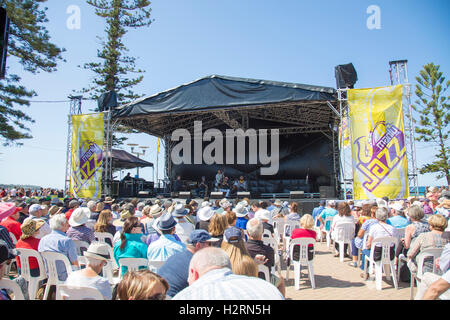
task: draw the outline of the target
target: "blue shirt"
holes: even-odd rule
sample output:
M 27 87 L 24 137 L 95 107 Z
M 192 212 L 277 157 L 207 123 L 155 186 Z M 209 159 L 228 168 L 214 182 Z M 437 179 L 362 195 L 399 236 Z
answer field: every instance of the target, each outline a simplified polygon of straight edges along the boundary
M 120 249 L 122 241 L 117 241 L 114 246 L 113 252 L 117 265 L 119 265 L 119 259 L 124 258 L 146 258 L 147 249 L 147 245 L 141 241 L 142 233 L 135 234 L 129 233 L 125 233 L 126 242 L 124 248 Z M 127 267 L 122 267 L 122 274 L 125 274 L 127 271 Z
M 189 269 L 189 265 L 193 255 L 189 250 L 185 250 L 180 252 L 176 253 L 170 257 L 158 271 L 158 274 L 163 277 L 167 281 L 169 285 L 169 289 L 167 292 L 167 296 L 173 297 L 179 292 L 190 285 L 188 283 Z
M 230 268 L 222 268 L 209 271 L 204 274 L 191 285 L 183 290 L 173 297 L 173 300 L 284 300 L 284 298 L 278 289 L 268 281 L 263 280 L 259 278 L 233 274 Z
M 51 233 L 45 236 L 40 240 L 38 248 L 38 252 L 56 252 L 61 253 L 68 257 L 70 263 L 76 262 L 78 257 L 74 242 L 63 232 L 59 230 L 53 230 Z M 59 277 L 60 280 L 65 281 L 67 277 L 67 271 L 63 262 L 61 261 L 56 261 L 56 266 Z
M 325 208 L 323 206 L 319 206 L 319 207 L 314 208 L 312 212 L 312 216 L 315 221 L 316 219 L 321 213 Z M 316 226 L 320 226 L 320 222 L 317 218 Z
M 408 225 L 410 224 L 410 223 L 407 218 L 403 217 L 399 215 L 397 215 L 387 219 L 386 223 L 395 227 L 396 228 L 404 228 Z
M 186 246 L 181 242 L 177 240 L 173 235 L 167 234 L 162 234 L 158 240 L 151 243 L 148 248 L 147 253 L 147 260 L 163 261 L 167 261 L 169 257 L 178 252 L 186 250 Z
M 336 209 L 332 208 L 326 208 L 321 212 L 320 217 L 325 221 L 327 217 L 332 217 L 338 214 L 338 212 Z M 330 230 L 330 226 L 331 224 L 329 220 L 325 226 L 326 230 L 328 231 Z

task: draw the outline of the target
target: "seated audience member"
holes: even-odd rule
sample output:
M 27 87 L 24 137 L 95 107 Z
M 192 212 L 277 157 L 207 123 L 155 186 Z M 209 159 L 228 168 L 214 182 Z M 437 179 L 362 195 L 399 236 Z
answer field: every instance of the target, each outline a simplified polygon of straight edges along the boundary
M 314 226 L 314 221 L 311 214 L 304 214 L 300 220 L 300 224 L 301 228 L 297 228 L 293 230 L 291 236 L 291 240 L 299 238 L 307 238 L 316 239 L 316 232 L 313 230 Z M 312 260 L 314 253 L 314 245 L 310 244 L 308 247 L 308 260 Z M 298 246 L 293 249 L 293 256 L 294 260 L 298 260 L 299 258 L 300 249 Z
M 278 199 L 277 198 L 274 202 L 275 209 L 272 210 L 271 213 L 272 218 L 283 218 L 289 214 L 289 208 L 284 206 L 282 201 Z M 268 222 L 271 223 L 271 222 L 272 221 Z M 261 206 L 260 207 L 261 209 Z
M 226 219 L 228 226 L 234 226 L 236 225 L 237 217 L 235 212 L 233 211 L 230 212 L 225 214 Z
M 195 226 L 196 222 L 196 216 L 198 208 L 198 204 L 195 200 L 191 200 L 186 207 L 189 211 L 185 218 L 186 220 Z
M 1 221 L 0 225 L 6 228 L 9 232 L 13 234 L 16 239 L 14 240 L 18 241 L 20 238 L 22 233 L 21 228 L 21 224 L 18 220 L 20 216 L 20 212 L 22 209 L 22 207 L 18 207 L 14 206 L 14 209 L 10 212 L 12 212 L 9 216 L 5 218 Z
M 189 209 L 185 208 L 185 206 L 181 203 L 177 203 L 173 211 L 172 210 L 172 215 L 175 219 L 177 223 L 175 229 L 176 234 L 177 234 L 182 241 L 182 242 L 186 242 L 186 241 L 189 237 L 190 233 L 194 230 L 195 230 L 195 226 L 188 222 L 185 218 L 185 216 L 189 213 Z
M 372 206 L 369 204 L 364 204 L 361 211 L 363 215 L 369 214 L 368 219 L 364 219 L 364 221 L 361 225 L 361 220 L 358 221 L 357 225 L 357 229 L 358 229 L 356 237 L 352 241 L 352 261 L 348 264 L 353 267 L 357 267 L 358 254 L 359 250 L 363 250 L 363 248 L 367 239 L 370 227 L 374 224 L 378 224 L 378 220 L 375 217 L 376 210 L 371 210 Z
M 116 233 L 116 227 L 112 224 L 113 220 L 113 216 L 111 210 L 107 209 L 106 209 L 101 212 L 95 225 L 94 226 L 94 232 L 105 233 L 109 233 L 113 236 L 113 238 Z M 110 239 L 107 238 L 106 241 L 112 248 L 113 244 L 114 243 L 111 243 Z
M 450 284 L 450 243 L 447 243 L 444 248 L 442 252 L 440 257 L 435 260 L 436 265 L 438 268 L 439 273 L 427 272 L 424 273 L 420 282 L 418 282 L 417 292 L 414 300 L 420 300 L 422 299 L 427 300 L 434 300 L 438 298 L 441 294 L 445 293 L 449 294 Z M 442 276 L 439 274 L 443 274 Z
M 169 257 L 178 252 L 186 250 L 186 246 L 181 242 L 174 237 L 175 232 L 177 223 L 173 216 L 169 212 L 165 212 L 159 219 L 156 226 L 160 232 L 161 230 L 161 235 L 158 240 L 154 241 L 148 246 L 147 255 L 148 260 L 162 261 L 166 261 Z
M 244 240 L 243 230 L 236 227 L 229 227 L 225 230 L 221 248 L 229 255 L 233 270 L 235 273 L 235 266 L 241 263 L 240 261 L 244 255 L 250 255 L 246 248 Z
M 103 210 L 111 210 L 112 212 L 112 206 L 115 200 L 116 199 L 114 199 L 109 196 L 107 196 L 103 202 L 104 203 L 104 207 Z
M 56 214 L 49 221 L 52 232 L 42 237 L 37 248 L 39 252 L 57 252 L 67 256 L 73 268 L 79 268 L 78 257 L 75 245 L 72 239 L 66 235 L 66 233 L 70 226 L 63 214 Z M 64 281 L 66 280 L 68 273 L 62 261 L 56 261 L 56 266 L 58 273 L 59 280 Z
M 142 218 L 143 214 L 142 213 L 143 208 L 144 210 L 145 204 L 144 202 L 139 202 L 136 206 L 136 210 L 134 215 L 140 218 Z
M 16 250 L 11 248 L 7 245 L 5 241 L 1 240 L 0 241 L 0 280 L 5 277 L 6 279 L 6 273 L 7 267 L 11 262 L 17 255 L 18 254 Z M 0 288 L 0 301 L 3 300 L 12 300 L 10 296 L 8 294 L 7 290 Z
M 191 260 L 189 267 L 188 287 L 184 289 L 174 296 L 172 300 L 284 300 L 283 296 L 276 287 L 269 282 L 255 277 L 251 277 L 233 274 L 231 268 L 231 263 L 228 255 L 221 249 L 214 247 L 211 247 L 202 249 L 195 253 Z
M 230 179 L 226 176 L 224 176 L 222 181 L 219 185 L 219 187 L 218 187 L 220 192 L 225 192 L 225 197 L 228 198 L 231 188 L 229 180 Z
M 217 240 L 213 245 L 217 247 L 220 247 L 223 239 L 223 237 L 225 230 L 228 226 L 227 220 L 227 216 L 222 214 L 213 214 L 215 215 L 211 218 L 208 230 L 210 235 L 217 239 Z
M 443 233 L 446 228 L 448 224 L 447 220 L 441 215 L 436 214 L 431 216 L 428 220 L 430 231 L 419 234 L 416 239 L 412 242 L 410 247 L 407 253 L 408 266 L 411 272 L 417 272 L 417 267 L 415 259 L 419 253 L 420 254 L 423 251 L 430 248 L 442 248 L 450 241 L 446 238 L 442 237 Z M 425 258 L 423 267 L 422 272 L 432 272 L 433 268 L 433 258 Z
M 208 231 L 210 220 L 215 213 L 213 209 L 209 206 L 205 206 L 205 207 L 200 208 L 197 213 L 198 222 L 196 224 L 196 229 L 203 229 L 207 231 Z
M 254 259 L 258 255 L 264 256 L 265 261 L 264 263 L 271 271 L 275 264 L 275 254 L 277 254 L 272 247 L 263 243 L 262 238 L 264 229 L 262 224 L 260 220 L 253 218 L 247 224 L 247 229 L 248 241 L 244 244 L 250 256 Z M 285 296 L 285 289 L 284 280 L 281 276 L 279 277 L 274 274 L 270 271 L 270 282 L 279 289 L 283 296 Z
M 255 218 L 261 221 L 263 226 L 264 230 L 268 230 L 273 236 L 274 233 L 274 229 L 273 225 L 268 222 L 271 220 L 271 214 L 269 210 L 265 209 L 261 209 L 257 211 L 257 214 L 255 214 Z
M 410 247 L 411 243 L 422 233 L 430 231 L 430 228 L 428 222 L 424 220 L 424 212 L 422 208 L 418 206 L 412 206 L 408 208 L 408 215 L 411 223 L 405 227 L 405 236 L 401 240 L 396 250 L 396 257 L 403 253 L 406 257 L 407 252 Z
M 120 258 L 147 258 L 147 246 L 142 240 L 142 227 L 139 221 L 138 217 L 130 216 L 125 222 L 122 230 L 120 236 L 120 240 L 115 243 L 113 248 L 114 258 L 118 266 Z M 128 270 L 125 265 L 122 269 L 122 275 L 124 275 Z
M 371 246 L 374 239 L 385 237 L 397 237 L 397 230 L 392 226 L 387 224 L 386 221 L 388 217 L 388 212 L 385 207 L 381 207 L 376 210 L 375 217 L 379 222 L 370 227 L 368 235 L 366 246 L 362 251 L 362 260 L 361 269 L 364 270 L 365 256 L 370 256 L 371 252 Z M 381 244 L 376 244 L 374 250 L 373 259 L 378 262 L 381 258 L 381 251 L 382 249 Z M 395 256 L 395 243 L 390 249 L 390 257 L 392 261 Z M 361 275 L 366 281 L 368 278 L 368 273 L 363 272 Z
M 88 219 L 89 209 L 80 207 L 75 210 L 70 217 L 69 222 L 70 227 L 67 232 L 67 236 L 73 240 L 77 240 L 86 242 L 89 244 L 95 240 L 94 231 L 86 226 Z
M 65 216 L 68 222 L 70 218 L 70 217 L 74 210 L 80 207 L 80 202 L 78 200 L 74 199 L 70 201 L 68 205 L 69 209 L 69 210 L 65 212 Z
M 42 225 L 41 230 L 41 231 L 43 234 L 47 234 L 51 233 L 51 229 L 48 223 L 43 219 L 44 211 L 43 213 L 43 208 L 41 205 L 37 204 L 34 204 L 30 206 L 29 211 L 29 216 L 24 221 L 27 219 L 39 219 L 45 221 L 44 225 Z
M 333 217 L 338 214 L 338 211 L 336 209 L 336 203 L 334 200 L 330 200 L 329 199 L 327 208 L 325 208 L 319 216 L 319 219 L 322 225 L 326 224 L 325 223 L 325 220 L 329 217 Z M 325 226 L 324 225 L 325 230 L 330 231 L 331 225 L 330 221 L 328 221 Z
M 406 228 L 410 223 L 406 217 L 403 211 L 402 205 L 400 203 L 396 202 L 390 206 L 391 210 L 391 215 L 387 220 L 388 224 L 393 226 L 398 229 Z
M 19 240 L 16 245 L 16 248 L 30 249 L 38 251 L 39 244 L 40 240 L 39 231 L 45 221 L 39 220 L 27 219 L 21 226 L 22 234 Z M 39 276 L 40 273 L 38 261 L 33 257 L 29 257 L 29 263 L 31 276 L 35 277 Z M 16 259 L 19 270 L 21 269 L 21 265 L 20 256 Z
M 167 290 L 169 289 L 169 285 L 165 279 L 149 270 L 145 269 L 143 270 L 128 272 L 123 278 L 117 286 L 117 294 L 114 300 L 165 300 Z
M 234 209 L 231 211 L 235 212 L 237 218 L 235 226 L 243 230 L 246 230 L 246 225 L 248 221 L 248 210 L 243 203 L 238 203 Z
M 101 276 L 102 269 L 112 257 L 109 256 L 109 252 L 107 244 L 98 243 L 92 243 L 83 254 L 87 260 L 87 264 L 86 268 L 73 272 L 70 274 L 65 282 L 65 285 L 85 287 L 91 287 L 99 290 L 102 294 L 105 300 L 112 300 L 112 292 L 111 287 L 107 279 Z
M 119 210 L 120 212 L 120 206 L 117 204 L 113 204 L 111 205 L 111 209 L 113 216 L 113 220 L 118 219 L 120 219 L 120 215 Z
M 320 221 L 318 218 L 318 217 L 325 208 L 326 202 L 326 200 L 322 200 L 324 199 L 320 200 L 319 206 L 314 208 L 312 212 L 312 216 L 314 220 L 315 222 L 316 220 L 316 226 L 319 227 L 320 225 Z
M 345 202 L 341 202 L 338 206 L 338 215 L 335 215 L 332 221 L 331 226 L 331 238 L 335 240 L 338 236 L 336 232 L 337 228 L 340 224 L 346 223 L 350 223 L 355 224 L 354 218 L 351 214 L 351 210 L 349 205 Z M 336 241 L 335 243 L 335 247 L 336 251 L 335 257 L 339 256 L 339 245 Z M 344 244 L 344 251 L 346 257 L 347 255 L 347 250 L 348 244 Z
M 158 274 L 168 281 L 169 287 L 167 294 L 168 296 L 172 297 L 185 288 L 188 287 L 189 263 L 194 253 L 203 248 L 209 246 L 220 240 L 216 238 L 212 238 L 208 232 L 202 229 L 195 230 L 191 233 L 187 242 L 186 249 L 188 249 L 176 253 L 169 257 L 162 267 L 158 270 Z
M 300 220 L 299 210 L 298 207 L 298 203 L 296 202 L 291 202 L 289 206 L 289 214 L 285 216 L 286 221 L 287 220 L 291 220 L 296 221 Z
M 143 223 L 144 229 L 144 234 L 148 237 L 149 235 L 158 232 L 153 228 L 153 224 L 156 218 L 157 218 L 162 214 L 163 210 L 164 209 L 157 204 L 156 204 L 152 206 L 148 206 L 144 207 L 143 212 L 143 217 L 141 220 L 142 225 Z

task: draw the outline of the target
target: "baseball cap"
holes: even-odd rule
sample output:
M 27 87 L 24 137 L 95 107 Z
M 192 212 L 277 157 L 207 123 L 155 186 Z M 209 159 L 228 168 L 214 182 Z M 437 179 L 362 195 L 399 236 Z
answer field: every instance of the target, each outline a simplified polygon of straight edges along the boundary
M 188 243 L 193 244 L 195 244 L 199 242 L 214 242 L 220 240 L 217 238 L 215 238 L 210 235 L 206 230 L 201 229 L 197 229 L 197 230 L 192 231 L 189 236 Z
M 224 238 L 225 242 L 230 243 L 237 243 L 243 239 L 243 235 L 242 234 L 241 229 L 237 228 L 238 227 L 231 226 L 226 229 L 224 233 Z

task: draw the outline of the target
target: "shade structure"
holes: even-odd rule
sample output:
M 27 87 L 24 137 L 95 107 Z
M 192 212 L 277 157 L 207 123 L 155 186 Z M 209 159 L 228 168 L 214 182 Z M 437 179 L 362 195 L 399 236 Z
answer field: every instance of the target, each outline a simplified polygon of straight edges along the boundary
M 135 156 L 123 150 L 113 149 L 112 150 L 112 165 L 113 169 L 117 170 L 122 169 L 131 169 L 136 168 L 153 167 L 153 163 L 146 161 Z

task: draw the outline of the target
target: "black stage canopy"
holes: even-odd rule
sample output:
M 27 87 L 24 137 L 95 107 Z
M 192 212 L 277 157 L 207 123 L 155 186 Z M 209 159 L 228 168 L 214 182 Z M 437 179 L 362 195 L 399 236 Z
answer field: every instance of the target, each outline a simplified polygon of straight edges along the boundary
M 149 162 L 148 162 L 133 155 L 123 150 L 113 149 L 112 150 L 112 167 L 117 170 L 120 169 L 128 169 L 148 167 L 153 167 L 153 163 Z
M 319 185 L 334 185 L 339 173 L 338 160 L 338 137 L 337 130 L 340 118 L 336 110 L 338 106 L 337 94 L 334 88 L 302 84 L 212 75 L 135 101 L 114 109 L 111 116 L 115 123 L 162 138 L 165 144 L 166 156 L 166 168 L 169 179 L 173 180 L 176 175 L 181 175 L 183 179 L 197 180 L 202 174 L 212 180 L 218 168 L 224 165 L 173 165 L 170 160 L 170 151 L 176 143 L 172 142 L 170 138 L 174 130 L 182 128 L 193 132 L 194 121 L 202 121 L 202 131 L 213 128 L 223 132 L 227 129 L 279 129 L 280 139 L 280 168 L 278 176 L 258 176 L 258 165 L 241 165 L 227 166 L 228 172 L 233 178 L 242 174 L 251 180 L 276 180 L 277 185 L 288 179 L 297 181 L 296 183 L 311 185 L 305 191 L 312 190 L 317 192 Z M 277 190 L 285 190 L 291 187 L 278 186 Z M 271 188 L 260 187 L 265 191 Z

